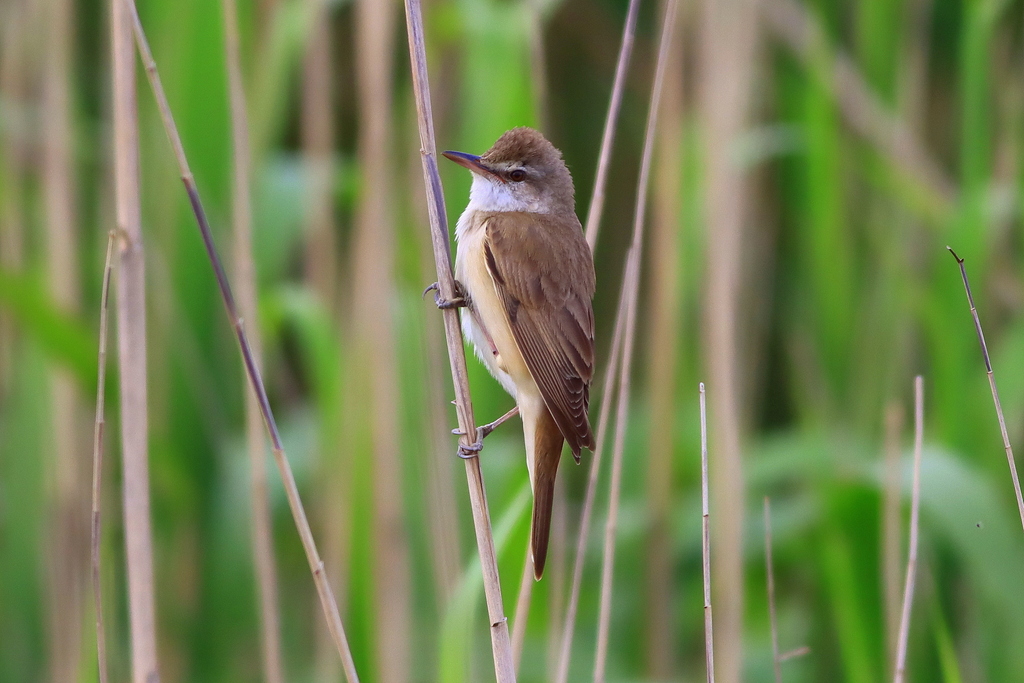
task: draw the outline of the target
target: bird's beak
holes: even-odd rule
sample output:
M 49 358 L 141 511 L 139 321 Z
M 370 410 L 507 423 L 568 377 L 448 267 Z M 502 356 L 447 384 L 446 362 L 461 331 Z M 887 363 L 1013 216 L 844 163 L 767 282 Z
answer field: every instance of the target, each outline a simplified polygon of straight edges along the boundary
M 463 152 L 451 151 L 443 151 L 443 156 L 475 173 L 485 176 L 489 176 L 501 182 L 506 182 L 503 178 L 481 161 L 481 157 Z

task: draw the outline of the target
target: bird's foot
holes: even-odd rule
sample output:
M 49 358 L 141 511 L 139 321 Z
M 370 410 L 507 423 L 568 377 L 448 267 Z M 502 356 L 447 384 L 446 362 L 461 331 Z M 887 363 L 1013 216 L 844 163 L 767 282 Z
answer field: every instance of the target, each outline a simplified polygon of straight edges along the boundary
M 473 443 L 469 445 L 460 444 L 458 448 L 458 457 L 465 460 L 473 458 L 478 456 L 483 447 L 483 439 L 485 435 L 482 433 L 483 427 L 477 429 L 477 440 Z M 453 430 L 453 434 L 455 432 L 463 433 L 461 430 Z
M 499 426 L 519 413 L 518 405 L 493 422 L 483 425 L 477 428 L 476 432 L 477 440 L 472 444 L 465 446 L 460 444 L 458 452 L 460 458 L 466 459 L 476 457 L 479 453 L 483 446 L 483 439 L 496 429 Z M 466 433 L 460 428 L 452 429 L 452 433 L 458 436 L 462 436 Z
M 428 286 L 423 292 L 421 297 L 426 295 L 430 291 L 434 291 L 434 301 L 437 307 L 443 310 L 468 306 L 468 300 L 464 288 L 460 282 L 456 280 L 454 281 L 455 289 L 455 296 L 451 299 L 443 299 L 440 294 L 439 284 L 436 282 Z

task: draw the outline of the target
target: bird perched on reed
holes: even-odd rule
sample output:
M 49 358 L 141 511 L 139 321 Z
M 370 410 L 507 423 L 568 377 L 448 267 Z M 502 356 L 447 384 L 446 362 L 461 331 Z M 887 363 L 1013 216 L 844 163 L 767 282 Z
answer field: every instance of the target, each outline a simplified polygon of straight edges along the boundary
M 473 172 L 470 200 L 457 225 L 456 275 L 458 299 L 437 301 L 440 307 L 461 306 L 463 331 L 490 372 L 516 400 L 517 408 L 484 430 L 483 434 L 518 411 L 523 423 L 527 461 L 534 498 L 531 541 L 536 579 L 542 577 L 548 546 L 555 478 L 563 443 L 567 442 L 578 464 L 582 448 L 594 449 L 594 439 L 588 417 L 589 395 L 594 366 L 594 320 L 592 302 L 595 286 L 594 263 L 575 211 L 573 180 L 560 152 L 537 130 L 517 127 L 503 134 L 483 156 L 447 151 L 443 155 Z

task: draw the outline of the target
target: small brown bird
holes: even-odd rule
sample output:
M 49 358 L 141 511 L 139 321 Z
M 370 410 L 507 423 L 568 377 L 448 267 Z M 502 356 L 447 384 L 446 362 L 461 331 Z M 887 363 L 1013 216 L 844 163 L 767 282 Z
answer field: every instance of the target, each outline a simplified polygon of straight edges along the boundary
M 483 156 L 447 151 L 443 155 L 473 172 L 470 202 L 457 223 L 456 279 L 460 285 L 463 330 L 489 371 L 515 399 L 523 423 L 528 467 L 534 496 L 531 542 L 536 579 L 541 578 L 547 553 L 555 479 L 563 442 L 567 441 L 578 464 L 582 447 L 595 448 L 588 416 L 589 394 L 594 365 L 594 319 L 592 305 L 595 283 L 593 259 L 576 215 L 572 178 L 558 150 L 536 130 L 523 127 L 505 132 Z

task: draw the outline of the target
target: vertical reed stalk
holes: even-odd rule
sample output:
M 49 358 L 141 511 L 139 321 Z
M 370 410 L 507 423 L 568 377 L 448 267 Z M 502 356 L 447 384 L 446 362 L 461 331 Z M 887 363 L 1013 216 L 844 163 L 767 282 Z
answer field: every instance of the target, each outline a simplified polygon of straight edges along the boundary
M 554 679 L 557 683 L 567 683 L 572 644 L 582 580 L 583 567 L 593 509 L 608 423 L 622 356 L 621 351 L 626 323 L 627 301 L 627 287 L 621 287 L 610 354 L 602 389 L 595 448 L 592 458 L 580 521 L 570 592 L 563 625 L 557 670 Z
M 251 158 L 248 115 L 242 76 L 236 0 L 223 0 L 226 60 L 231 115 L 232 157 L 232 211 L 235 278 L 238 284 L 240 313 L 248 321 L 247 332 L 251 341 L 254 362 L 258 369 L 262 364 L 262 346 L 257 319 L 257 295 L 255 265 L 252 253 Z M 279 683 L 283 681 L 277 582 L 265 461 L 266 453 L 261 414 L 256 395 L 242 387 L 245 395 L 246 440 L 250 471 L 250 504 L 252 548 L 257 584 L 257 596 L 260 625 L 263 678 L 266 683 Z
M 428 512 L 431 538 L 430 549 L 438 614 L 445 613 L 449 600 L 453 597 L 461 575 L 463 554 L 459 534 L 459 516 L 455 506 L 456 494 L 452 468 L 457 462 L 451 456 L 451 432 L 447 424 L 448 403 L 446 399 L 444 357 L 445 350 L 442 330 L 425 320 L 421 327 L 424 345 L 426 384 L 424 419 L 430 445 L 427 464 Z M 415 230 L 413 234 L 420 257 L 418 279 L 422 282 L 430 282 L 436 275 L 429 231 Z M 408 187 L 414 187 L 424 181 L 414 162 L 418 160 L 418 151 L 410 150 L 417 157 L 406 166 L 409 174 Z M 416 194 L 410 198 L 416 208 L 416 217 L 427 216 L 426 196 Z M 433 319 L 436 313 L 424 308 L 424 315 Z
M 531 65 L 531 75 L 530 82 L 534 102 L 535 116 L 539 130 L 547 130 L 549 122 L 549 112 L 548 81 L 546 71 L 546 53 L 544 44 L 543 25 L 543 0 L 529 0 L 527 9 L 529 25 L 528 29 L 529 49 Z
M 307 0 L 310 23 L 302 68 L 300 133 L 305 181 L 305 280 L 336 323 L 338 316 L 338 265 L 335 215 L 332 188 L 334 173 L 334 72 L 331 54 L 331 14 L 324 0 Z M 322 546 L 330 583 L 336 591 L 342 611 L 346 603 L 346 554 L 350 546 L 350 505 L 339 505 L 338 500 L 351 501 L 350 452 L 342 446 L 339 430 L 325 426 L 320 430 L 319 465 L 321 474 L 318 478 L 314 517 L 322 530 Z M 339 678 L 339 665 L 329 631 L 319 627 L 316 638 L 315 669 L 319 680 L 330 681 Z
M 625 82 L 635 37 L 635 30 L 640 0 L 630 0 L 618 56 L 608 112 L 605 123 L 594 184 L 585 225 L 585 233 L 587 241 L 593 251 L 596 245 L 600 222 L 603 212 L 608 172 L 610 168 L 611 152 L 614 141 L 616 127 L 625 87 Z
M 535 580 L 532 553 L 528 543 L 524 566 L 512 625 L 513 629 L 511 638 L 515 668 L 518 675 L 525 637 L 527 621 Z
M 97 373 L 97 387 L 93 444 L 91 504 L 91 578 L 96 634 L 97 660 L 99 683 L 107 683 L 106 647 L 103 611 L 101 570 L 101 497 L 105 419 L 105 398 L 109 287 L 112 269 L 112 256 L 116 233 L 112 230 L 108 236 L 101 292 Z
M 420 142 L 420 151 L 428 200 L 431 234 L 440 296 L 449 299 L 455 296 L 446 212 L 437 164 L 430 96 L 422 12 L 419 0 L 405 0 L 406 19 Z M 495 548 L 481 470 L 478 457 L 465 459 L 468 484 L 483 578 L 497 683 L 509 683 L 516 680 L 507 620 L 504 614 Z M 456 400 L 456 409 L 463 447 L 472 445 L 476 431 L 469 390 L 464 348 L 457 311 L 449 309 L 442 312 Z
M 909 535 L 909 547 L 898 642 L 896 652 L 896 665 L 894 679 L 894 683 L 902 683 L 905 677 L 906 659 L 912 603 L 915 586 L 917 562 L 920 494 L 920 469 L 923 445 L 923 378 L 919 374 L 915 379 L 914 387 L 915 393 L 914 413 L 915 417 L 914 458 L 911 517 Z
M 900 580 L 901 558 L 900 541 L 901 537 L 900 518 L 901 499 L 900 482 L 900 436 L 903 426 L 903 410 L 899 403 L 893 402 L 886 408 L 884 422 L 884 477 L 882 523 L 883 546 L 882 551 L 882 580 L 884 593 L 886 625 L 887 662 L 894 670 L 897 638 L 900 620 Z
M 116 306 L 119 361 L 124 516 L 133 679 L 134 683 L 157 683 L 159 679 L 157 660 L 155 607 L 149 485 L 146 343 L 145 269 L 141 223 L 138 127 L 134 52 L 132 48 L 132 16 L 126 0 L 111 0 L 112 14 L 113 113 L 116 220 L 120 235 Z
M 591 519 L 604 448 L 605 437 L 620 359 L 627 307 L 625 302 L 626 287 L 620 291 L 611 350 L 601 395 L 595 450 L 592 455 L 584 501 L 581 513 L 570 591 L 565 613 L 554 679 L 558 683 L 567 683 L 574 631 Z M 592 252 L 595 247 L 604 205 L 604 195 L 616 124 L 624 91 L 626 74 L 635 36 L 636 17 L 640 0 L 631 0 L 623 30 L 609 106 L 604 129 L 593 190 L 586 220 L 585 235 Z
M 632 242 L 628 252 L 623 287 L 627 293 L 625 298 L 627 309 L 618 390 L 615 432 L 608 514 L 605 531 L 600 610 L 595 658 L 594 683 L 604 683 L 610 625 L 616 532 L 620 495 L 622 462 L 628 417 L 633 350 L 640 283 L 641 260 L 650 174 L 660 108 L 660 101 L 676 20 L 677 0 L 666 0 L 650 101 L 638 184 Z
M 774 674 L 776 683 L 782 683 L 778 627 L 776 605 L 776 596 L 773 561 L 773 549 L 770 502 L 769 496 L 764 496 L 763 509 L 765 532 L 765 556 L 766 560 L 767 592 L 769 612 Z
M 1024 528 L 1024 498 L 1022 494 L 1016 466 L 995 381 L 989 353 L 978 314 L 974 302 L 965 267 L 964 262 L 948 245 L 947 248 L 956 260 L 959 266 L 967 297 L 983 356 L 990 388 L 993 399 L 1005 452 L 1007 459 L 1022 525 Z
M 209 223 L 202 205 L 157 69 L 133 0 L 113 0 L 115 7 L 124 7 L 140 54 L 191 205 L 230 321 L 245 364 L 245 369 L 257 398 L 296 526 L 307 557 L 323 610 L 340 656 L 349 683 L 357 683 L 358 679 L 335 599 L 325 576 L 323 563 L 320 559 L 297 488 L 294 477 L 286 456 L 264 386 L 253 356 L 224 267 L 214 245 Z
M 674 615 L 673 564 L 671 530 L 676 394 L 677 357 L 681 346 L 680 319 L 680 272 L 681 192 L 683 113 L 683 48 L 681 39 L 671 44 L 665 80 L 655 177 L 653 181 L 653 209 L 650 288 L 649 331 L 646 356 L 659 362 L 648 364 L 648 403 L 650 407 L 650 429 L 646 488 L 649 519 L 645 581 L 646 610 L 644 643 L 648 677 L 657 680 L 669 680 L 675 672 L 676 627 Z M 682 14 L 681 10 L 671 19 L 677 23 L 677 32 L 682 35 Z
M 334 142 L 333 119 L 334 114 L 333 87 L 334 70 L 331 55 L 330 13 L 325 0 L 309 0 L 311 16 L 310 29 L 302 71 L 301 141 L 307 182 L 306 205 L 306 241 L 305 270 L 307 279 L 328 310 L 334 313 L 337 296 L 337 247 L 335 233 L 335 219 L 332 192 Z
M 84 445 L 84 402 L 76 381 L 66 368 L 55 365 L 50 368 L 51 429 L 53 461 L 48 463 L 51 489 L 49 520 L 49 635 L 50 679 L 56 683 L 77 679 L 80 667 L 83 618 L 83 599 L 87 547 L 86 500 L 86 451 Z M 42 143 L 43 187 L 46 215 L 46 275 L 53 300 L 62 311 L 73 314 L 79 309 L 81 296 L 79 278 L 76 215 L 76 188 L 73 148 L 73 101 L 71 85 L 72 54 L 74 50 L 73 8 L 69 0 L 50 0 L 44 10 L 44 32 L 48 36 L 42 90 Z
M 3 152 L 0 159 L 0 268 L 7 272 L 20 272 L 24 259 L 24 176 L 25 156 L 24 145 L 11 125 L 0 126 L 0 140 Z M 26 2 L 8 3 L 4 24 L 0 29 L 0 96 L 11 106 L 24 100 L 26 84 L 27 58 L 25 47 L 28 33 L 25 28 Z M 0 311 L 0 399 L 4 398 L 14 359 L 14 344 L 15 338 L 13 320 L 6 311 Z
M 392 131 L 393 42 L 397 4 L 378 0 L 360 0 L 355 4 L 356 60 L 359 122 L 358 154 L 363 180 L 356 214 L 353 256 L 353 301 L 351 361 L 355 363 L 356 386 L 362 393 L 361 401 L 373 433 L 372 473 L 373 485 L 374 608 L 376 672 L 381 683 L 403 683 L 411 676 L 411 583 L 402 494 L 403 465 L 396 425 L 399 414 L 398 386 L 391 311 L 394 287 L 394 229 L 390 208 L 394 198 L 390 189 L 394 184 L 394 153 L 390 143 Z
M 714 444 L 712 454 L 715 494 L 716 602 L 719 606 L 719 676 L 724 683 L 739 683 L 743 658 L 743 567 L 742 542 L 746 501 L 741 439 L 743 394 L 738 369 L 741 314 L 739 304 L 748 191 L 744 173 L 731 152 L 747 126 L 754 73 L 758 26 L 755 0 L 709 0 L 703 4 L 701 71 L 702 127 L 705 141 L 704 214 L 706 218 L 707 268 L 704 305 L 704 349 L 710 382 L 716 389 L 711 396 Z
M 714 665 L 714 637 L 712 603 L 710 549 L 711 545 L 710 534 L 710 519 L 708 473 L 707 425 L 706 412 L 706 396 L 704 383 L 699 383 L 699 401 L 701 444 L 701 483 L 702 505 L 702 551 L 705 647 L 706 661 L 706 683 L 715 683 Z

